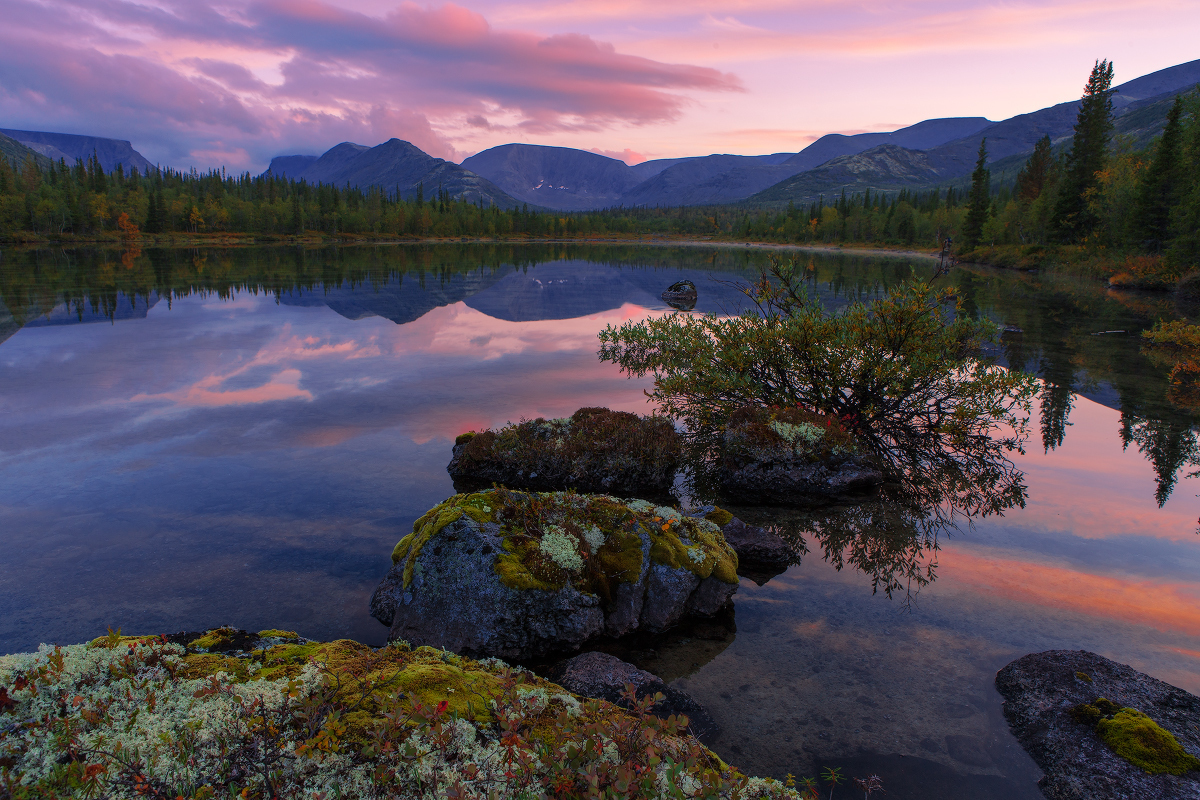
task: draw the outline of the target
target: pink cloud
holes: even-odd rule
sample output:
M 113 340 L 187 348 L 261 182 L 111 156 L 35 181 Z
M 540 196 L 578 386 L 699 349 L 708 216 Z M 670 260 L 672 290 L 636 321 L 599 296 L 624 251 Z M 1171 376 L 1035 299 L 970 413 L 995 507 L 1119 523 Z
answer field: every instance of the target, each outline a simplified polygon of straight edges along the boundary
M 290 368 L 273 375 L 267 383 L 252 388 L 223 390 L 219 386 L 231 376 L 208 376 L 191 385 L 176 391 L 153 395 L 139 394 L 131 398 L 132 402 L 167 401 L 178 407 L 206 406 L 211 407 L 254 404 L 299 399 L 310 401 L 314 398 L 310 391 L 298 387 L 302 372 Z
M 14 0 L 0 35 L 0 112 L 8 125 L 93 133 L 134 139 L 151 157 L 181 165 L 201 154 L 245 152 L 255 167 L 281 151 L 319 151 L 347 138 L 373 144 L 396 135 L 436 155 L 458 155 L 446 133 L 469 117 L 475 125 L 487 115 L 530 131 L 599 130 L 617 124 L 646 124 L 677 119 L 693 91 L 738 91 L 739 79 L 717 70 L 619 53 L 613 46 L 579 33 L 550 35 L 494 29 L 482 15 L 451 3 L 428 9 L 407 1 L 380 15 L 348 10 L 324 2 L 264 0 L 229 11 L 208 2 L 169 1 L 154 7 L 118 0 L 101 4 L 56 0 Z

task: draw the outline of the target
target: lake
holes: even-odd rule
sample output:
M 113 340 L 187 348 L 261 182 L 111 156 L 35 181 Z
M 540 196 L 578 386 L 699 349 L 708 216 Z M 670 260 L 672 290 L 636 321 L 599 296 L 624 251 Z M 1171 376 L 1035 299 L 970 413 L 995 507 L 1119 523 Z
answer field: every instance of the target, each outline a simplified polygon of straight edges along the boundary
M 422 513 L 454 492 L 445 468 L 457 433 L 599 405 L 647 414 L 646 380 L 631 380 L 596 358 L 596 334 L 608 324 L 673 312 L 658 296 L 666 286 L 687 277 L 700 289 L 696 312 L 733 313 L 744 299 L 731 283 L 754 276 L 767 251 L 741 247 L 465 244 L 124 251 L 0 250 L 0 638 L 0 652 L 28 651 L 42 642 L 76 643 L 119 627 L 127 633 L 190 631 L 224 624 L 383 644 L 388 630 L 367 615 L 367 599 L 389 567 L 391 549 Z M 1038 770 L 1009 734 L 993 682 L 996 669 L 1025 653 L 1051 649 L 1089 649 L 1194 692 L 1200 692 L 1200 514 L 1198 412 L 1174 404 L 1166 370 L 1141 354 L 1139 331 L 1177 314 L 1169 296 L 1115 292 L 1084 279 L 959 267 L 940 280 L 957 287 L 965 310 L 1009 327 L 994 354 L 1001 363 L 1037 372 L 1047 382 L 1025 453 L 1014 457 L 1027 485 L 1026 504 L 941 532 L 937 550 L 919 554 L 936 579 L 905 592 L 872 593 L 872 575 L 850 565 L 835 570 L 813 537 L 802 563 L 760 585 L 743 578 L 732 611 L 649 640 L 630 640 L 609 648 L 692 693 L 722 727 L 713 749 L 749 774 L 813 776 L 824 766 L 841 766 L 851 775 L 881 774 L 889 798 L 1038 798 Z M 812 287 L 832 310 L 935 268 L 929 259 L 803 252 Z

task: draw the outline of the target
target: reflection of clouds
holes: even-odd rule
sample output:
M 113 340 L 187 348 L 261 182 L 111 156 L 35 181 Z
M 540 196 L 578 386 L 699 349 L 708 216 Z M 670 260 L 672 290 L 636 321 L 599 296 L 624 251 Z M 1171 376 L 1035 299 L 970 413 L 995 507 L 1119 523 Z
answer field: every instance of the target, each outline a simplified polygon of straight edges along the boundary
M 179 406 L 217 406 L 254 404 L 285 400 L 302 399 L 311 401 L 313 397 L 310 391 L 299 388 L 301 373 L 299 369 L 289 368 L 272 375 L 268 382 L 253 388 L 223 390 L 219 388 L 230 376 L 209 376 L 184 389 L 155 395 L 139 394 L 130 398 L 130 402 L 156 401 L 169 401 Z
M 1035 447 L 1015 462 L 1026 473 L 1030 502 L 1022 515 L 1025 526 L 1041 526 L 1050 531 L 1069 531 L 1073 536 L 1094 539 L 1134 535 L 1191 542 L 1196 540 L 1195 528 L 1196 506 L 1193 490 L 1186 479 L 1161 510 L 1153 505 L 1156 486 L 1153 465 L 1134 448 L 1123 449 L 1117 433 L 1120 427 L 1120 412 L 1078 396 L 1071 414 L 1071 422 L 1075 427 L 1059 448 L 1047 454 Z M 1104 435 L 1086 435 L 1090 431 L 1103 431 Z
M 1176 581 L 1091 574 L 1070 566 L 1014 559 L 1000 549 L 979 547 L 964 548 L 951 546 L 943 549 L 940 557 L 943 579 L 966 585 L 980 592 L 1020 602 L 1074 611 L 1088 615 L 1153 627 L 1162 631 L 1175 631 L 1194 636 L 1200 635 L 1200 584 Z

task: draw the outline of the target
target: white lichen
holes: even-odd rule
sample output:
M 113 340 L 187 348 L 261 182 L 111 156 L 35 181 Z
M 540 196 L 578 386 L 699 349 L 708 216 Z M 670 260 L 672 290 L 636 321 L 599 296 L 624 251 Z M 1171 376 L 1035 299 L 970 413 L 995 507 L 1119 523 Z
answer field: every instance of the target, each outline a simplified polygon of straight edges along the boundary
M 539 549 L 556 564 L 569 572 L 578 573 L 584 568 L 582 558 L 579 554 L 577 540 L 560 527 L 556 526 L 549 526 L 545 532 L 539 544 Z

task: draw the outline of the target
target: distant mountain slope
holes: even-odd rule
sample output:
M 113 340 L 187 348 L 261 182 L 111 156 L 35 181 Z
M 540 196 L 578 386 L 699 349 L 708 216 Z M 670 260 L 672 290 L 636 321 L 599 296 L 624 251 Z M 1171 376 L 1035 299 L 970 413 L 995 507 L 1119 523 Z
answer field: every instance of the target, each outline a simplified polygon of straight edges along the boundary
M 1030 151 L 1043 134 L 1054 140 L 1072 136 L 1080 102 L 1076 100 L 1014 117 L 984 128 L 970 135 L 929 150 L 931 160 L 947 175 L 964 175 L 972 170 L 981 140 L 986 136 L 989 162 Z M 1173 95 L 1191 88 L 1200 80 L 1200 59 L 1143 76 L 1116 87 L 1113 94 L 1114 107 L 1117 119 L 1144 107 L 1147 99 Z
M 86 160 L 95 152 L 105 172 L 113 172 L 120 163 L 126 172 L 134 168 L 140 173 L 155 166 L 134 149 L 129 141 L 90 136 L 47 132 L 0 129 L 0 134 L 7 136 L 46 156 L 52 161 L 65 160 L 68 165 L 73 165 L 76 159 Z
M 863 169 L 858 173 L 862 180 L 849 181 L 842 172 L 820 168 L 796 175 L 804 180 L 786 179 L 746 201 L 774 205 L 791 201 L 805 204 L 821 194 L 829 200 L 839 195 L 843 187 L 849 192 L 862 191 L 869 186 L 873 189 L 924 188 L 966 185 L 976 159 L 981 140 L 986 137 L 993 183 L 1012 181 L 1039 138 L 1047 134 L 1060 147 L 1068 146 L 1078 112 L 1079 101 L 1070 101 L 991 124 L 968 135 L 925 150 L 929 174 L 926 183 L 913 182 L 912 175 L 901 181 L 887 169 Z M 1191 89 L 1200 79 L 1200 59 L 1135 79 L 1114 89 L 1115 133 L 1131 136 L 1135 146 L 1144 146 L 1162 131 L 1166 116 L 1175 95 Z M 1165 89 L 1157 94 L 1149 94 L 1159 89 Z
M 265 174 L 277 176 L 297 176 L 314 163 L 319 157 L 312 155 L 287 155 L 273 157 Z
M 867 188 L 886 191 L 935 183 L 945 177 L 926 152 L 885 144 L 860 153 L 837 157 L 814 169 L 799 173 L 749 198 L 749 202 L 761 205 L 780 205 L 791 201 L 800 204 L 810 203 L 823 195 L 828 203 L 835 201 L 843 189 L 849 194 L 863 191 Z
M 740 156 L 718 155 L 680 160 L 668 166 L 628 192 L 621 203 L 627 206 L 720 204 L 742 200 L 798 173 L 811 169 L 835 157 L 855 154 L 887 143 L 911 149 L 925 149 L 977 131 L 991 124 L 985 117 L 930 119 L 892 132 L 850 135 L 830 134 L 822 137 L 798 153 L 763 156 Z
M 37 164 L 43 168 L 48 167 L 51 163 L 49 158 L 4 134 L 0 133 L 0 155 L 16 166 L 24 165 L 28 157 L 32 156 Z
M 373 148 L 348 142 L 337 145 L 305 166 L 300 157 L 290 156 L 274 159 L 266 174 L 287 174 L 291 179 L 320 183 L 361 187 L 378 186 L 388 190 L 398 190 L 403 197 L 412 199 L 421 186 L 426 198 L 433 198 L 441 188 L 455 198 L 508 208 L 521 203 L 489 181 L 458 165 L 431 156 L 408 142 L 394 138 Z
M 491 181 L 515 198 L 550 208 L 569 210 L 586 210 L 616 205 L 626 191 L 641 181 L 636 172 L 622 161 L 590 152 L 569 148 L 522 144 L 506 144 L 486 150 L 464 160 L 461 166 Z

